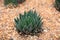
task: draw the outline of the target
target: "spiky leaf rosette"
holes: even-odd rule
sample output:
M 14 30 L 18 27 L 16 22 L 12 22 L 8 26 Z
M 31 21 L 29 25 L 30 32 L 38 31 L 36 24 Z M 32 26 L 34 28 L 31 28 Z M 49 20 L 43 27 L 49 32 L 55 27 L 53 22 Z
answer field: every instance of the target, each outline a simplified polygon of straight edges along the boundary
M 17 7 L 20 2 L 20 4 L 24 2 L 26 0 L 4 0 L 4 5 L 6 6 L 10 4 L 11 4 L 16 7 L 16 5 Z
M 34 34 L 33 35 L 38 33 L 42 31 L 42 18 L 38 15 L 37 15 L 36 11 L 33 11 L 31 10 L 27 12 L 24 12 L 24 15 L 20 14 L 18 15 L 20 16 L 14 19 L 15 21 L 15 25 L 17 30 L 23 34 L 32 34 L 30 35 Z
M 54 5 L 57 10 L 60 11 L 60 0 L 55 0 L 55 5 Z
M 17 6 L 18 4 L 17 0 L 4 0 L 4 5 L 12 4 L 13 6 Z

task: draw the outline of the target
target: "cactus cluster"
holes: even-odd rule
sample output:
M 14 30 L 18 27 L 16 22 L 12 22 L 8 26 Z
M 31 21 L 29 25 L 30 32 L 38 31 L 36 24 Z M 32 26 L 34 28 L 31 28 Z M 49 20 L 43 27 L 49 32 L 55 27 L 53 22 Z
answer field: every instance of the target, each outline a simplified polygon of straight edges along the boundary
M 39 15 L 38 16 L 36 11 L 29 10 L 31 11 L 26 12 L 25 10 L 24 15 L 20 14 L 18 15 L 20 16 L 14 19 L 15 23 L 16 31 L 17 29 L 20 33 L 21 31 L 21 34 L 33 35 L 39 33 L 43 32 L 42 31 L 42 23 L 43 25 L 42 19 Z
M 60 11 L 60 0 L 55 0 L 55 4 L 54 5 L 56 9 L 56 10 Z
M 4 0 L 4 5 L 6 5 L 13 4 L 11 5 L 16 6 L 20 3 L 24 2 L 26 0 Z

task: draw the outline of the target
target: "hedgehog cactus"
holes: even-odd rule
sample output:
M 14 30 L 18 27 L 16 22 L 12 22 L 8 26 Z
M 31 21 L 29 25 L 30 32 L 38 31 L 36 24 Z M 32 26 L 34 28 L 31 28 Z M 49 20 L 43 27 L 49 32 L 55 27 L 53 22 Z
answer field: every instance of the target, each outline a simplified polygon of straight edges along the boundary
M 38 33 L 42 31 L 42 18 L 38 15 L 37 15 L 36 11 L 33 11 L 31 10 L 27 12 L 24 12 L 24 15 L 20 14 L 18 15 L 20 16 L 14 19 L 15 21 L 15 26 L 17 30 L 23 34 L 32 34 L 30 35 L 34 34 L 33 35 Z

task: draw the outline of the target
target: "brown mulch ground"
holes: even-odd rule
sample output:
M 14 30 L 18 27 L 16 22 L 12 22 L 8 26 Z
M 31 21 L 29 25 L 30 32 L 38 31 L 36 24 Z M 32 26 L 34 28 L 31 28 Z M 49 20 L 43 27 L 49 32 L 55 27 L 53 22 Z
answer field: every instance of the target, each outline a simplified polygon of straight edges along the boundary
M 11 40 L 9 39 L 18 40 L 60 40 L 59 36 L 60 38 L 60 12 L 57 11 L 54 7 L 54 1 L 56 0 L 31 0 L 33 1 L 29 0 L 25 0 L 27 1 L 25 2 L 22 4 L 21 4 L 16 8 L 6 8 L 3 4 L 3 0 L 1 0 L 0 5 L 0 40 Z M 39 15 L 41 15 L 41 16 L 43 19 L 43 24 L 44 32 L 40 35 L 38 36 L 40 37 L 35 36 L 31 36 L 25 37 L 19 35 L 15 29 L 14 24 L 14 19 L 17 15 L 18 16 L 19 13 L 24 13 L 22 12 L 27 11 L 32 10 L 30 9 L 36 10 Z

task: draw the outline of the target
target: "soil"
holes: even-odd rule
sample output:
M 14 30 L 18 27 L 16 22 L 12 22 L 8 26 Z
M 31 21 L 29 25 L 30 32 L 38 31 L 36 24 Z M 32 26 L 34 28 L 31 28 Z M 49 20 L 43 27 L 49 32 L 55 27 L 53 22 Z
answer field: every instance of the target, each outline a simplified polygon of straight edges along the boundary
M 55 0 L 27 0 L 23 3 L 21 5 L 20 3 L 18 7 L 14 8 L 5 7 L 4 5 L 4 1 L 2 0 L 0 0 L 1 1 L 0 4 L 0 40 L 60 40 L 60 12 L 55 9 L 54 4 Z M 36 10 L 39 15 L 43 18 L 43 28 L 44 30 L 42 34 L 39 34 L 39 37 L 35 36 L 31 36 L 29 35 L 28 37 L 22 36 L 18 34 L 14 25 L 14 18 L 16 18 L 20 13 L 23 14 L 25 10 L 26 11 L 30 11 L 28 10 Z

